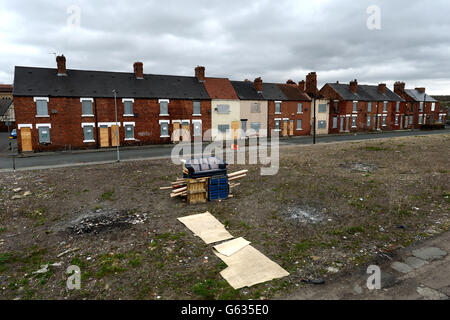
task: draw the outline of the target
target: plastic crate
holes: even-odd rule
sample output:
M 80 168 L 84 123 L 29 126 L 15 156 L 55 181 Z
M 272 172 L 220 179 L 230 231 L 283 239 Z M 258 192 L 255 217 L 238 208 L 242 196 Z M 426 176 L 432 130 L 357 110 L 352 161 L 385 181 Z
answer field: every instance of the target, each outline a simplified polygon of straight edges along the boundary
M 227 176 L 213 176 L 215 177 L 210 177 L 208 183 L 208 199 L 209 201 L 214 200 L 224 199 L 228 198 L 229 191 L 228 178 Z

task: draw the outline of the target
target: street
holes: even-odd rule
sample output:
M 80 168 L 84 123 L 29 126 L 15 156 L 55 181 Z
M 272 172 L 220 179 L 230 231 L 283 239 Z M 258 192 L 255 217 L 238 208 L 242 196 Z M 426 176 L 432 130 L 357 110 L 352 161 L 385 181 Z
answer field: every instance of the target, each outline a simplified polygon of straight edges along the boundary
M 108 149 L 106 150 L 63 151 L 59 152 L 39 153 L 30 154 L 23 157 L 20 155 L 15 157 L 15 165 L 16 169 L 34 168 L 41 168 L 57 166 L 64 166 L 110 162 L 116 161 L 116 149 Z M 427 131 L 394 131 L 379 133 L 351 134 L 341 135 L 320 136 L 316 137 L 316 143 L 325 143 L 347 141 L 351 141 L 397 137 L 450 133 L 450 127 L 443 130 Z M 167 158 L 171 156 L 172 145 L 166 145 L 156 146 L 149 146 L 122 148 L 120 152 L 120 156 L 121 160 L 129 160 Z M 9 141 L 7 133 L 0 133 L 0 170 L 12 170 L 13 164 L 12 153 L 7 149 Z M 280 139 L 280 146 L 293 145 L 301 145 L 312 144 L 313 137 L 309 136 L 304 137 Z

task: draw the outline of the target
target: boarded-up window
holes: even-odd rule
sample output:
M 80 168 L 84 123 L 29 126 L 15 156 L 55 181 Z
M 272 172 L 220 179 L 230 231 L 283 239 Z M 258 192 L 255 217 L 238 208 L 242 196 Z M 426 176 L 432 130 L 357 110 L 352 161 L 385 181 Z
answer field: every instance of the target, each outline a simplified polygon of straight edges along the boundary
M 259 113 L 261 112 L 260 103 L 252 103 L 251 106 L 251 113 Z
M 87 141 L 93 141 L 94 139 L 93 126 L 85 126 L 83 127 L 84 135 L 84 140 Z
M 198 115 L 202 114 L 201 113 L 200 108 L 200 102 L 196 101 L 194 102 L 193 103 L 193 114 Z
M 124 101 L 124 114 L 130 115 L 133 114 L 133 102 L 129 100 L 128 101 Z
M 160 114 L 163 115 L 167 115 L 169 114 L 168 109 L 168 101 L 160 101 Z
M 230 112 L 230 106 L 227 104 L 219 104 L 221 105 L 217 105 L 217 112 L 220 114 L 229 114 Z
M 326 122 L 325 120 L 322 120 L 318 121 L 318 128 L 321 129 L 325 129 L 326 127 Z
M 50 143 L 50 128 L 48 127 L 40 127 L 38 128 L 39 134 L 39 142 L 42 143 Z
M 82 100 L 82 114 L 85 115 L 93 115 L 92 102 L 91 100 Z
M 134 126 L 132 125 L 125 125 L 125 139 L 134 139 Z
M 318 108 L 318 112 L 321 113 L 325 113 L 327 108 L 326 109 L 326 104 L 319 104 Z
M 43 116 L 44 115 L 48 115 L 48 108 L 47 101 L 45 100 L 36 100 L 36 103 L 37 115 Z

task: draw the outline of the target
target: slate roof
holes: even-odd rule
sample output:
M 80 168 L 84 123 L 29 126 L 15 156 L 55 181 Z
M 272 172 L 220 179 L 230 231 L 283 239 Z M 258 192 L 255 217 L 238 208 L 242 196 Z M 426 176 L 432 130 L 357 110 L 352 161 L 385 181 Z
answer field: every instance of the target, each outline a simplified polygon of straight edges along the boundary
M 13 100 L 9 98 L 3 98 L 1 99 L 0 100 L 0 116 L 3 116 L 7 111 L 11 104 L 12 104 Z
M 253 82 L 247 81 L 231 81 L 231 83 L 236 93 L 241 100 L 266 100 L 262 94 L 257 92 L 257 91 L 254 86 Z
M 204 84 L 207 92 L 211 99 L 239 99 L 229 79 L 225 78 L 216 78 L 206 77 Z
M 195 77 L 179 76 L 144 74 L 144 79 L 136 79 L 134 73 L 94 71 L 90 71 L 67 69 L 67 76 L 58 76 L 55 68 L 46 68 L 24 67 L 16 66 L 15 70 L 13 94 L 17 96 L 52 96 L 75 97 L 112 97 L 112 90 L 116 88 L 118 97 L 137 98 L 157 98 L 180 99 L 210 99 L 205 87 Z
M 307 94 L 302 92 L 296 85 L 288 84 L 277 84 L 277 85 L 284 94 L 286 96 L 286 100 L 303 101 L 311 101 L 311 99 Z
M 429 102 L 438 102 L 434 98 L 427 94 L 425 93 L 421 93 L 417 90 L 413 89 L 405 89 L 405 93 L 409 96 L 414 100 L 419 102 L 423 102 L 425 97 L 426 100 L 424 101 Z M 424 95 L 426 94 L 426 96 Z
M 328 83 L 328 85 L 334 89 L 344 100 L 352 101 L 356 100 L 361 101 L 404 101 L 403 99 L 388 88 L 386 88 L 386 93 L 384 94 L 380 93 L 377 85 L 364 85 L 358 84 L 356 94 L 351 91 L 349 84 L 333 83 Z
M 264 98 L 268 100 L 272 100 L 276 101 L 281 100 L 279 101 L 289 100 L 284 93 L 280 89 L 277 84 L 273 83 L 264 83 L 263 81 L 263 89 L 262 93 Z

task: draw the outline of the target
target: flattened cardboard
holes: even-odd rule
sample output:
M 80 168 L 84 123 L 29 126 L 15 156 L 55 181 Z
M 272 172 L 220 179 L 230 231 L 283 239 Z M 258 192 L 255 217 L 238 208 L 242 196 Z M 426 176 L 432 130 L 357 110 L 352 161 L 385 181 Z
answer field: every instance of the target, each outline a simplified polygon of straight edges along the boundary
M 241 237 L 235 239 L 234 239 L 233 239 L 215 246 L 214 247 L 215 250 L 219 253 L 228 257 L 234 254 L 252 242 L 248 241 Z

